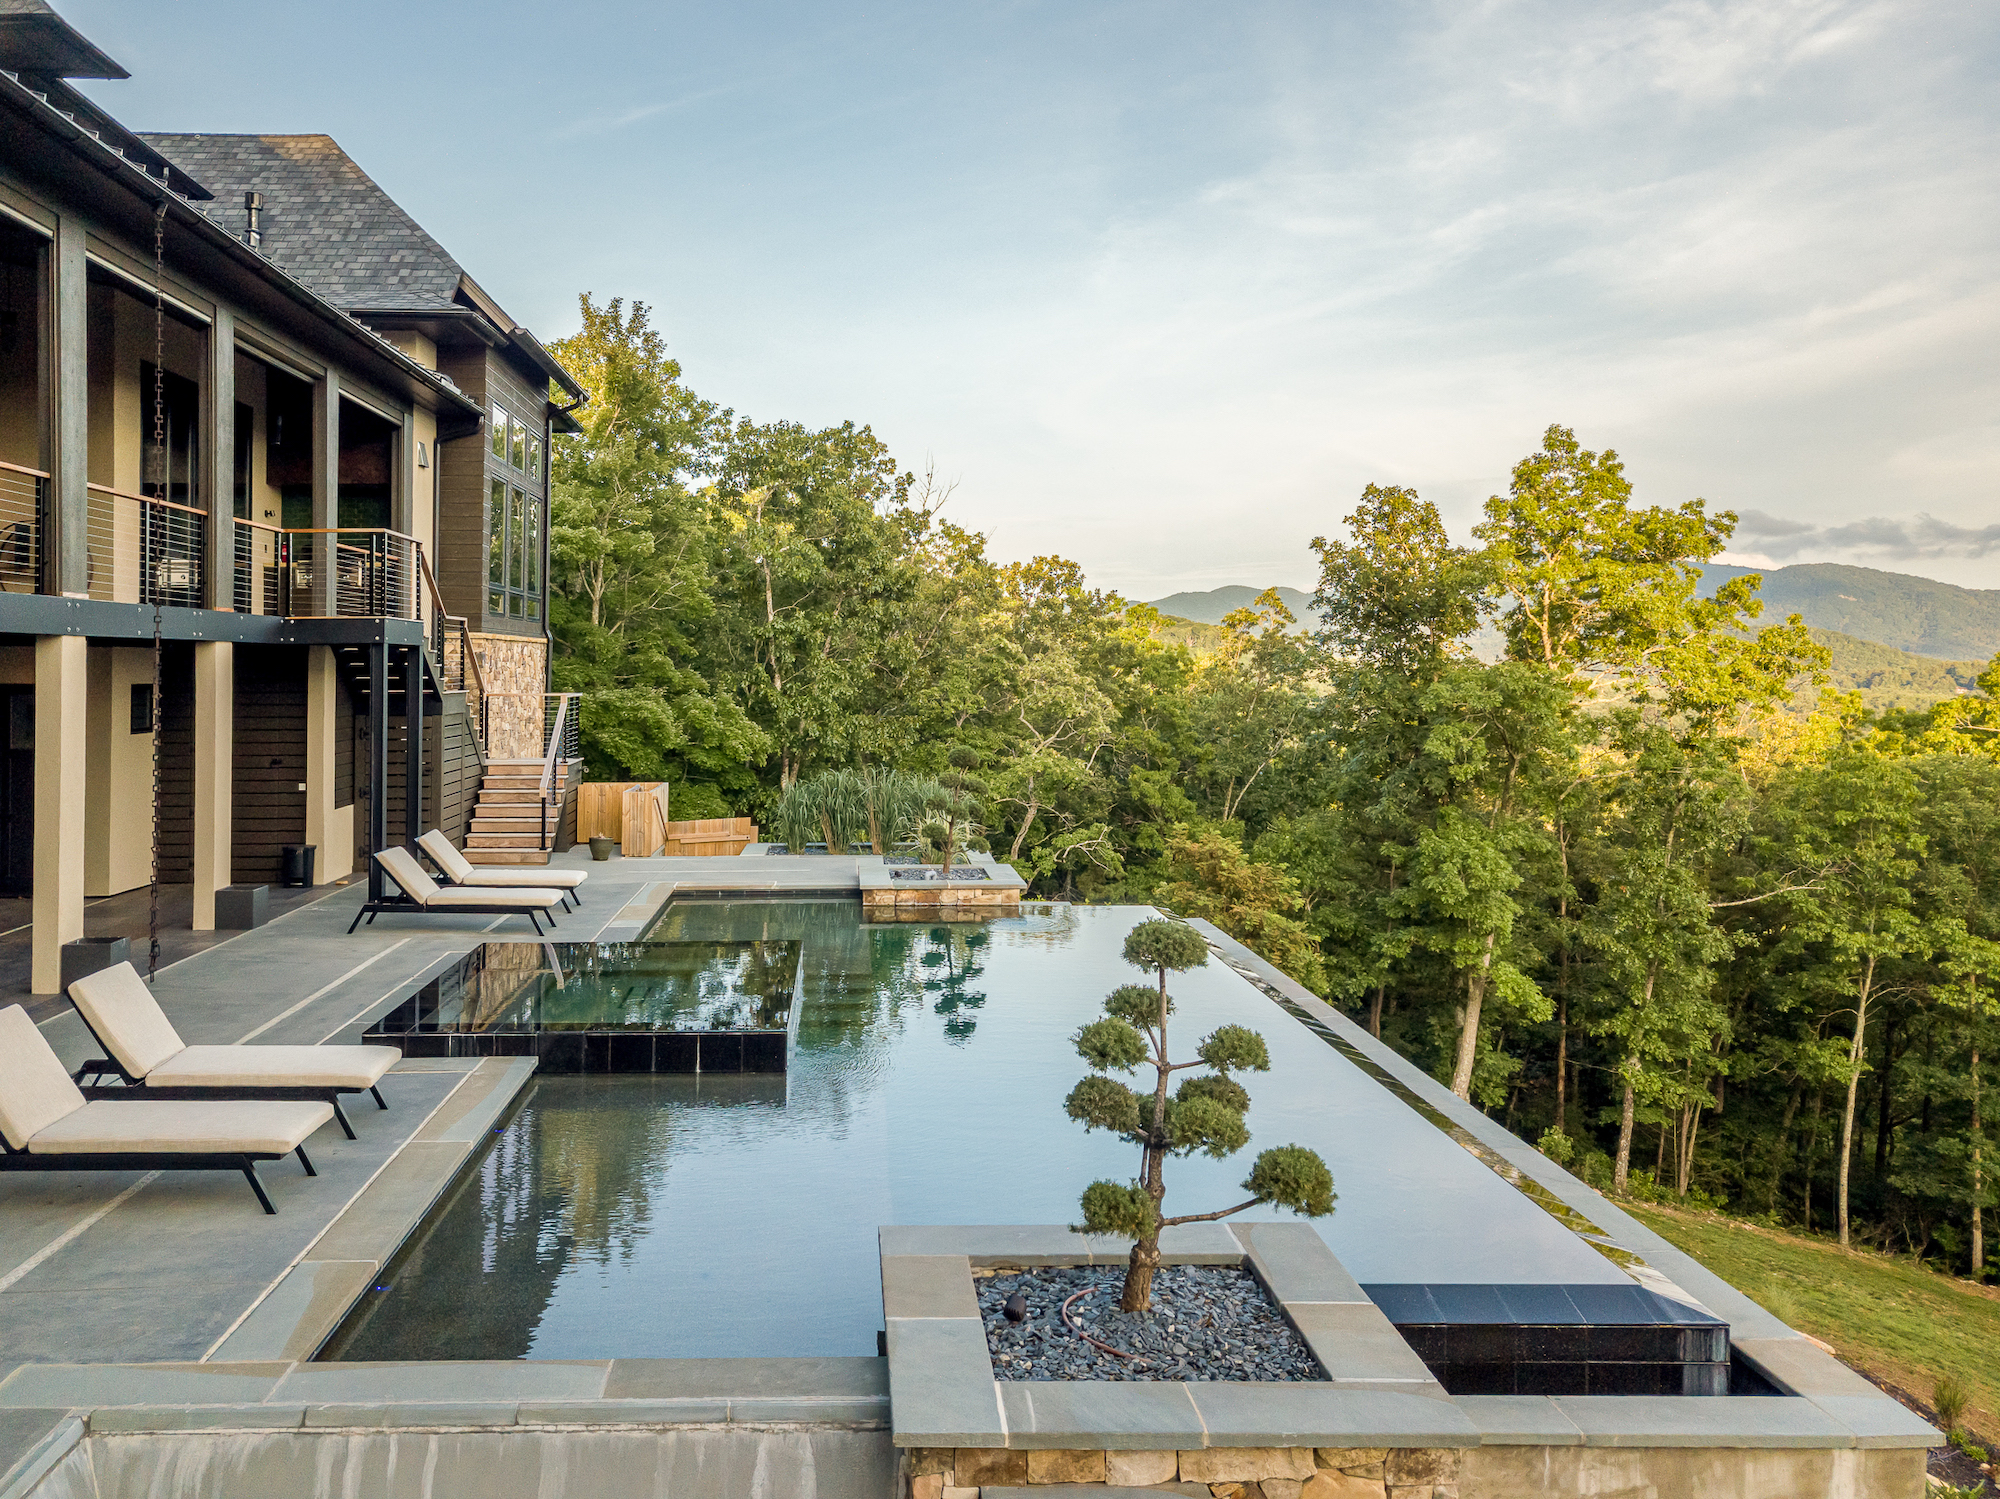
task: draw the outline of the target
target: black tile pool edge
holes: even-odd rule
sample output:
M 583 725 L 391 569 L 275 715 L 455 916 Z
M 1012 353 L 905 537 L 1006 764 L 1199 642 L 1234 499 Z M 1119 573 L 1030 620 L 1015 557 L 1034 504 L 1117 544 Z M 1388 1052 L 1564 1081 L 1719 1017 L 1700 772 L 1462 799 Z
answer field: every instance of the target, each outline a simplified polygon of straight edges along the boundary
M 785 1031 L 675 1032 L 661 1031 L 540 1029 L 536 1030 L 468 1032 L 434 1031 L 389 1032 L 372 1030 L 367 1038 L 399 1046 L 406 1057 L 537 1057 L 539 1072 L 550 1074 L 660 1073 L 671 1074 L 783 1074 L 787 1069 L 789 1033 Z

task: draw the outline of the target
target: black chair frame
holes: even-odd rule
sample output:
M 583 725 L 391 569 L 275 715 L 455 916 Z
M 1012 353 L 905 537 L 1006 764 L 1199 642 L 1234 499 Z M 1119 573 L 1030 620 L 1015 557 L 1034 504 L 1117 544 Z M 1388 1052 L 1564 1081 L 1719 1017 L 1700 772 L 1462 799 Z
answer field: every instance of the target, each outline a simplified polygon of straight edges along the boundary
M 449 887 L 462 890 L 503 889 L 509 887 L 495 886 L 482 886 L 475 883 L 460 883 L 419 843 L 415 846 L 418 857 L 424 864 L 428 864 Z M 574 910 L 580 908 L 580 895 L 576 887 L 567 887 L 559 890 L 565 903 L 565 910 Z
M 449 907 L 429 908 L 404 894 L 365 901 L 348 930 L 349 935 L 361 924 L 364 915 L 371 926 L 377 914 L 399 912 L 429 915 L 486 914 L 528 916 L 538 936 L 544 935 L 538 917 L 547 917 L 552 931 L 555 925 L 554 912 L 515 905 L 454 904 Z M 453 887 L 461 889 L 477 887 Z
M 295 1154 L 307 1176 L 318 1176 L 301 1143 L 293 1152 L 188 1153 L 168 1152 L 138 1152 L 116 1153 L 83 1152 L 45 1154 L 16 1149 L 0 1135 L 0 1171 L 155 1170 L 215 1169 L 240 1171 L 254 1191 L 266 1214 L 274 1216 L 277 1212 L 255 1170 L 256 1161 L 281 1159 L 284 1154 Z

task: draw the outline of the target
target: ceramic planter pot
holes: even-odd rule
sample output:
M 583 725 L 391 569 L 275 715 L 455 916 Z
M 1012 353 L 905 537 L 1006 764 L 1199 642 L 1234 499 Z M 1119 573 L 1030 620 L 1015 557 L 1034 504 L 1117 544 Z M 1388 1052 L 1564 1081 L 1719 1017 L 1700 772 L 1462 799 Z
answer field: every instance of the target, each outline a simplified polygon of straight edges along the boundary
M 588 840 L 591 856 L 594 861 L 607 861 L 617 845 L 613 839 L 600 836 L 593 836 Z

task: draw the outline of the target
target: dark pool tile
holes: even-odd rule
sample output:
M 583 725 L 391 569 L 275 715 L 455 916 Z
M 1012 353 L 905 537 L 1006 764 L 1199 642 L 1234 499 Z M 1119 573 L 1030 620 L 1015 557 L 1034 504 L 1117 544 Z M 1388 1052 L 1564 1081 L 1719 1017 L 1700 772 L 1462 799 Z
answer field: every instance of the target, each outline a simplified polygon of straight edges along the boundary
M 1671 1364 L 1592 1362 L 1589 1366 L 1589 1395 L 1650 1396 L 1681 1393 L 1681 1366 Z
M 1556 1325 L 1563 1324 L 1582 1324 L 1586 1320 L 1564 1287 L 1552 1285 L 1499 1285 L 1494 1288 L 1511 1321 L 1520 1324 Z
M 1448 1359 L 1448 1330 L 1441 1326 L 1418 1325 L 1414 1326 L 1399 1325 L 1396 1330 L 1423 1361 L 1434 1369 Z
M 1582 1395 L 1589 1392 L 1587 1364 L 1579 1360 L 1572 1362 L 1522 1362 L 1515 1367 L 1515 1394 L 1552 1396 L 1559 1395 Z
M 580 1033 L 566 1032 L 545 1032 L 540 1035 L 540 1071 L 549 1074 L 576 1074 L 584 1071 L 584 1038 Z
M 1362 1286 L 1363 1292 L 1381 1309 L 1391 1322 L 1400 1326 L 1422 1324 L 1441 1324 L 1446 1321 L 1432 1300 L 1428 1288 L 1420 1284 L 1378 1284 Z
M 698 1071 L 699 1042 L 695 1035 L 687 1033 L 663 1033 L 655 1039 L 654 1070 L 663 1073 L 692 1074 Z
M 743 1036 L 734 1034 L 703 1033 L 699 1036 L 700 1056 L 700 1071 L 720 1073 L 740 1072 L 744 1070 Z
M 1567 1287 L 1567 1293 L 1587 1321 L 1595 1325 L 1632 1325 L 1651 1324 L 1663 1320 L 1652 1296 L 1636 1285 L 1578 1285 Z
M 1432 1284 L 1428 1290 L 1441 1315 L 1440 1320 L 1455 1327 L 1471 1324 L 1506 1324 L 1513 1321 L 1493 1285 L 1440 1285 Z
M 1454 1362 L 1449 1364 L 1441 1381 L 1451 1395 L 1509 1395 L 1515 1393 L 1515 1367 L 1512 1363 Z
M 654 1070 L 655 1037 L 650 1033 L 614 1034 L 607 1037 L 604 1070 L 617 1073 L 650 1072 Z
M 1660 1362 L 1677 1361 L 1680 1356 L 1680 1330 L 1675 1328 L 1647 1327 L 1616 1327 L 1596 1326 L 1589 1329 L 1589 1358 L 1593 1361 L 1638 1362 Z
M 1518 1329 L 1511 1326 L 1492 1324 L 1452 1325 L 1449 1331 L 1449 1356 L 1452 1363 L 1491 1364 L 1512 1364 L 1519 1356 Z
M 780 1073 L 786 1070 L 787 1054 L 787 1037 L 782 1033 L 749 1035 L 742 1038 L 742 1066 L 744 1071 L 755 1073 Z
M 1526 1326 L 1519 1328 L 1518 1355 L 1523 1361 L 1546 1362 L 1583 1362 L 1589 1355 L 1591 1330 L 1581 1326 L 1568 1325 L 1564 1326 Z

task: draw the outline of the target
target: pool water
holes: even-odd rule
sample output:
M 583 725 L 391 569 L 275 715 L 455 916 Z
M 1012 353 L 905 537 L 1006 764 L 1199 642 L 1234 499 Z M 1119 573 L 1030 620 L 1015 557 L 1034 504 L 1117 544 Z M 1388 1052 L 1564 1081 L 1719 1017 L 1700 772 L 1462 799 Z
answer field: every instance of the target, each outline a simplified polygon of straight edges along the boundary
M 1139 976 L 1119 956 L 1125 934 L 1150 908 L 1038 906 L 989 922 L 867 925 L 853 900 L 699 900 L 670 904 L 647 937 L 668 942 L 799 942 L 803 998 L 788 1076 L 545 1076 L 485 1157 L 321 1355 L 351 1360 L 870 1355 L 882 1320 L 876 1229 L 892 1223 L 1073 1223 L 1081 1190 L 1094 1178 L 1131 1179 L 1137 1150 L 1068 1119 L 1062 1101 L 1085 1069 L 1069 1040 L 1113 988 Z M 1274 1070 L 1249 1077 L 1251 1146 L 1231 1159 L 1169 1162 L 1167 1212 L 1204 1211 L 1241 1199 L 1240 1183 L 1259 1148 L 1294 1141 L 1316 1148 L 1333 1168 L 1340 1205 L 1317 1226 L 1357 1280 L 1383 1282 L 1628 1284 L 1627 1277 L 1238 975 L 1216 962 L 1177 979 L 1172 1053 L 1186 1057 L 1216 1024 L 1249 1024 L 1269 1041 Z M 1247 1219 L 1290 1216 L 1257 1208 Z

